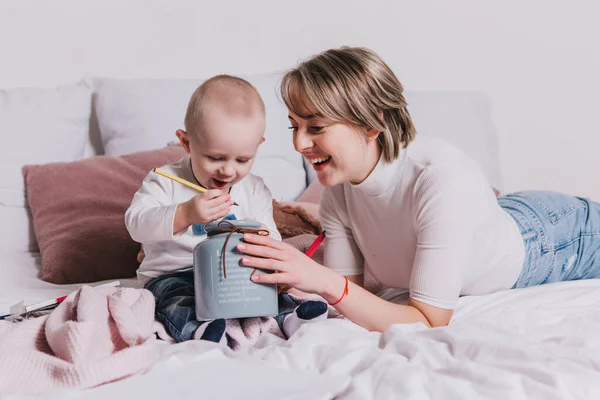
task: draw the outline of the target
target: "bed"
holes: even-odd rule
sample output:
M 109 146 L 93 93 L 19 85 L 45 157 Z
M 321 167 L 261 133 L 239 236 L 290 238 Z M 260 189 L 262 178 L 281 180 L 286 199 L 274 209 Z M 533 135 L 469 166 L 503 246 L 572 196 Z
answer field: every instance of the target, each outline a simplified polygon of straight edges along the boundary
M 398 325 L 383 333 L 371 333 L 343 318 L 333 318 L 318 324 L 306 325 L 288 342 L 266 333 L 253 345 L 234 351 L 209 343 L 193 342 L 162 346 L 157 361 L 148 370 L 125 379 L 84 390 L 60 389 L 38 395 L 42 398 L 123 398 L 134 395 L 147 398 L 184 397 L 326 399 L 367 399 L 371 398 L 444 399 L 488 398 L 493 399 L 600 399 L 600 312 L 600 280 L 556 284 L 462 298 L 448 328 L 426 329 L 422 324 Z M 0 152 L 2 182 L 0 204 L 2 246 L 0 250 L 0 315 L 10 312 L 10 306 L 22 300 L 28 304 L 65 295 L 78 289 L 82 283 L 56 284 L 41 280 L 44 270 L 34 229 L 34 223 L 21 172 L 23 165 L 80 162 L 102 154 L 112 157 L 164 148 L 180 125 L 188 96 L 204 77 L 193 79 L 120 79 L 96 78 L 48 89 L 12 89 L 0 91 L 0 130 L 4 136 L 10 131 L 14 146 L 5 146 Z M 492 122 L 488 97 L 481 92 L 408 92 L 407 97 L 419 134 L 439 136 L 456 144 L 480 162 L 492 186 L 502 191 L 502 179 L 498 162 L 497 134 Z M 286 111 L 275 95 L 279 73 L 246 75 L 259 90 L 267 105 L 267 137 L 253 172 L 263 177 L 278 201 L 296 201 L 316 178 L 293 149 L 287 127 Z M 390 301 L 406 302 L 406 291 L 380 288 L 373 288 Z M 117 279 L 125 286 L 136 287 L 136 281 L 132 274 L 89 282 L 92 286 Z M 20 146 L 22 137 L 34 146 Z M 0 322 L 0 335 L 7 323 Z
M 450 399 L 484 398 L 491 399 L 594 399 L 600 396 L 598 373 L 600 354 L 597 333 L 600 329 L 600 316 L 597 311 L 600 300 L 600 282 L 591 280 L 564 283 L 504 292 L 486 296 L 461 298 L 451 324 L 447 328 L 427 329 L 420 325 L 394 326 L 383 334 L 370 333 L 346 320 L 334 319 L 315 325 L 308 325 L 287 342 L 272 336 L 265 336 L 253 347 L 236 352 L 197 342 L 172 345 L 165 349 L 160 360 L 144 374 L 88 390 L 61 390 L 39 395 L 46 399 L 80 398 L 85 399 L 124 398 L 133 395 L 159 400 L 174 395 L 181 397 L 203 396 L 225 398 L 360 399 L 379 398 Z M 51 286 L 36 278 L 36 257 L 21 255 L 2 259 L 30 273 L 2 277 L 3 306 L 15 298 L 43 299 L 63 294 L 75 288 Z M 407 300 L 402 292 L 388 291 L 382 295 L 400 301 Z M 234 376 L 236 384 L 230 385 Z

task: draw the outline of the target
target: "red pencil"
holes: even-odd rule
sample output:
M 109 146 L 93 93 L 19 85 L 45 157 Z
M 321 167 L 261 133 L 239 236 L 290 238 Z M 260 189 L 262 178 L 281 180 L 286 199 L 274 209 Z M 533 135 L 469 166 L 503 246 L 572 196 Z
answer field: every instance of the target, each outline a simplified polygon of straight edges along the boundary
M 315 240 L 307 250 L 305 254 L 309 257 L 312 257 L 324 239 L 325 237 L 325 231 L 322 231 L 317 237 Z

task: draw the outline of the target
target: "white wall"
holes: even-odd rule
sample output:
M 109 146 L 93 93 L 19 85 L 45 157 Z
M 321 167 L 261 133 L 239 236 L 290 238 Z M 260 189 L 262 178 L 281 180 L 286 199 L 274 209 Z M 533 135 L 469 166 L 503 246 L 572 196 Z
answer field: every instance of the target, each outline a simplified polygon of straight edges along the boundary
M 409 89 L 482 89 L 488 91 L 493 101 L 495 122 L 500 134 L 501 156 L 506 189 L 553 189 L 600 199 L 600 186 L 597 176 L 600 171 L 600 130 L 595 116 L 600 105 L 600 24 L 600 4 L 594 0 L 414 1 L 244 1 L 228 2 L 224 1 L 56 0 L 50 1 L 0 0 L 0 87 L 53 85 L 60 82 L 71 82 L 85 76 L 144 77 L 202 77 L 221 72 L 245 74 L 283 69 L 316 52 L 339 45 L 365 45 L 379 52 Z

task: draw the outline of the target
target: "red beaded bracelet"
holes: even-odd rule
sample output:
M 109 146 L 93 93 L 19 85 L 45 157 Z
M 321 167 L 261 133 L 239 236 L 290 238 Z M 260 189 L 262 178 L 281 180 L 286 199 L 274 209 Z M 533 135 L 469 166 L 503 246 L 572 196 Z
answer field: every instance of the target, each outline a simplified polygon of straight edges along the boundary
M 345 278 L 345 287 L 344 291 L 342 295 L 335 303 L 332 303 L 329 305 L 334 306 L 340 302 L 348 293 L 348 288 L 349 282 L 347 277 L 343 277 Z

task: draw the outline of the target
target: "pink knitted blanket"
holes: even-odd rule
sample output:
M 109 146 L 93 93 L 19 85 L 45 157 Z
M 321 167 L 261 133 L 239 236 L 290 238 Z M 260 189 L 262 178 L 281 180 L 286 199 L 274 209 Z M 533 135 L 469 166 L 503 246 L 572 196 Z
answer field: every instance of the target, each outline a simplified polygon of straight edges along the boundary
M 154 320 L 154 298 L 148 290 L 106 287 L 93 288 L 84 286 L 73 293 L 49 315 L 44 316 L 8 326 L 4 324 L 0 336 L 0 394 L 15 393 L 39 393 L 62 388 L 89 388 L 145 371 L 161 356 L 160 341 L 155 338 L 156 324 Z
M 155 301 L 151 293 L 144 289 L 84 286 L 70 296 L 48 315 L 23 321 L 15 324 L 0 323 L 0 395 L 11 393 L 43 393 L 55 389 L 78 388 L 90 388 L 143 372 L 162 357 L 163 349 L 167 342 L 155 339 L 157 335 L 166 340 L 170 339 L 161 324 L 154 320 Z M 265 333 L 284 338 L 274 319 L 269 317 L 227 321 L 228 344 L 235 350 L 243 346 L 254 345 Z M 286 241 L 304 251 L 314 241 L 315 235 L 300 235 Z M 317 260 L 322 260 L 322 248 L 314 255 Z

